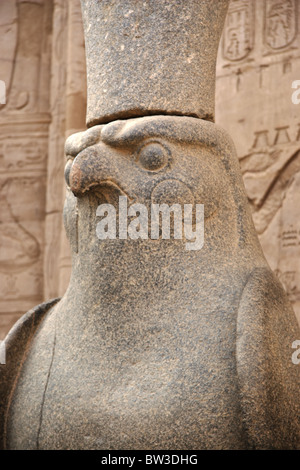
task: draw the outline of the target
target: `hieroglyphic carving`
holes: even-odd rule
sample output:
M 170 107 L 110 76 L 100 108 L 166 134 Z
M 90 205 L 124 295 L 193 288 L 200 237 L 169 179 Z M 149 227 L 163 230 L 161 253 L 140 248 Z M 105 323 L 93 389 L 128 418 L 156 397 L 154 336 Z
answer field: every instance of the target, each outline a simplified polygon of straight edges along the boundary
M 17 318 L 34 305 L 42 301 L 44 296 L 41 287 L 43 276 L 43 256 L 45 205 L 45 191 L 48 145 L 48 129 L 50 120 L 49 107 L 49 73 L 51 45 L 50 41 L 52 17 L 52 0 L 0 0 L 0 79 L 6 81 L 7 95 L 6 104 L 0 107 L 0 200 L 1 204 L 0 223 L 0 338 L 4 335 Z
M 300 148 L 297 133 L 291 131 L 290 126 L 275 127 L 273 142 L 268 145 L 264 145 L 269 142 L 265 138 L 268 131 L 255 131 L 254 145 L 250 153 L 240 159 L 241 167 L 248 196 L 253 212 L 253 219 L 258 233 L 267 240 L 269 228 L 273 225 L 273 231 L 277 226 L 278 234 L 278 240 L 277 257 L 276 252 L 271 255 L 275 258 L 270 260 L 273 264 L 275 272 L 285 288 L 290 299 L 297 313 L 300 308 L 300 231 L 298 203 L 300 191 L 300 184 L 294 183 L 300 179 Z M 258 136 L 265 136 L 258 140 Z
M 280 255 L 277 264 L 276 271 L 279 278 L 283 284 L 289 297 L 297 313 L 300 309 L 300 271 L 299 267 L 300 253 L 300 207 L 299 203 L 300 185 L 300 169 L 294 173 L 290 179 L 289 185 L 283 199 L 282 208 L 280 215 L 280 224 L 279 237 Z M 297 156 L 300 161 L 300 149 Z
M 269 146 L 269 140 L 265 138 L 269 132 L 264 130 L 255 132 L 254 143 L 251 152 L 240 159 L 240 163 L 249 200 L 251 204 L 253 212 L 253 217 L 258 233 L 261 234 L 266 230 L 274 216 L 282 205 L 286 191 L 293 177 L 300 169 L 300 154 L 299 145 L 294 137 L 292 143 L 288 132 L 289 126 L 282 126 L 275 128 L 273 145 Z
M 299 230 L 299 227 L 291 228 L 300 217 L 297 212 L 300 190 L 300 186 L 295 184 L 300 170 L 300 145 L 299 106 L 291 104 L 291 84 L 300 73 L 299 47 L 300 43 L 299 24 L 300 4 L 299 0 L 265 0 L 252 2 L 255 16 L 255 41 L 250 53 L 243 59 L 235 60 L 224 53 L 224 45 L 228 44 L 228 19 L 225 28 L 223 41 L 220 47 L 217 68 L 217 91 L 216 114 L 217 122 L 228 130 L 237 146 L 245 185 L 252 208 L 255 225 L 260 237 L 260 241 L 271 268 L 275 270 L 287 291 L 300 322 L 300 302 L 296 293 L 300 291 L 300 255 L 287 237 L 294 230 Z M 228 13 L 237 10 L 238 5 L 248 3 L 232 0 Z M 245 34 L 249 27 L 245 22 Z
M 43 254 L 45 203 L 45 175 L 47 160 L 47 148 L 48 144 L 47 131 L 48 124 L 41 122 L 42 117 L 36 116 L 36 122 L 8 122 L 14 118 L 7 113 L 6 121 L 1 123 L 2 131 L 0 142 L 0 192 L 1 212 L 0 235 L 0 314 L 6 318 L 0 318 L 0 330 L 2 324 L 8 327 L 15 321 L 16 315 L 22 315 L 29 307 L 43 300 L 43 293 L 39 286 L 32 282 L 32 272 L 42 279 L 43 275 Z
M 4 336 L 8 329 L 21 314 L 46 298 L 55 297 L 66 288 L 70 266 L 69 248 L 64 236 L 62 223 L 63 193 L 64 144 L 66 133 L 72 133 L 85 127 L 86 86 L 85 81 L 85 59 L 80 0 L 0 0 L 0 79 L 5 82 L 7 90 L 6 105 L 0 106 L 0 177 L 1 197 L 7 200 L 6 189 L 15 186 L 16 196 L 9 195 L 9 203 L 11 210 L 11 220 L 4 222 L 4 208 L 0 216 L 0 339 Z M 31 199 L 27 201 L 26 207 L 18 202 L 26 185 L 31 189 Z M 16 205 L 23 210 L 20 218 Z
M 0 228 L 0 271 L 10 273 L 15 273 L 23 270 L 36 262 L 40 254 L 40 247 L 38 242 L 32 234 L 26 229 L 22 223 L 22 216 L 31 219 L 27 202 L 32 202 L 32 191 L 36 185 L 40 190 L 40 181 L 33 178 L 11 178 L 6 180 L 0 188 L 0 201 L 2 212 L 2 222 Z M 20 193 L 20 201 L 15 201 Z
M 297 0 L 265 0 L 265 26 L 264 30 L 265 38 L 265 43 L 274 50 L 285 48 L 291 44 L 295 38 L 297 33 Z
M 5 83 L 7 96 L 9 94 L 13 73 L 13 68 L 15 61 L 16 50 L 17 44 L 18 24 L 16 20 L 17 16 L 17 7 L 16 0 L 9 1 L 0 1 L 0 52 L 1 50 L 0 59 L 0 79 Z M 4 102 L 3 105 L 0 104 L 0 109 L 4 107 Z
M 1 314 L 10 316 L 18 311 L 17 303 L 24 306 L 41 301 L 42 292 L 37 284 L 32 282 L 32 272 L 39 277 L 43 277 L 42 265 L 43 225 L 40 220 L 44 214 L 44 204 L 45 178 L 39 173 L 35 176 L 14 176 L 4 179 L 0 179 L 1 222 L 0 227 L 0 295 L 1 299 L 0 308 Z
M 232 61 L 240 60 L 246 57 L 253 48 L 254 38 L 254 4 L 253 0 L 233 0 L 230 4 L 224 29 L 223 36 L 223 55 L 225 59 Z
M 0 138 L 0 173 L 7 172 L 7 171 L 30 170 L 30 168 L 39 169 L 41 170 L 45 168 L 47 157 L 47 137 L 43 135 L 33 137 L 23 136 L 19 134 L 15 139 L 8 139 L 4 140 Z
M 3 30 L 1 56 L 0 63 L 5 62 L 3 81 L 7 80 L 7 101 L 5 106 L 7 110 L 25 110 L 31 112 L 44 111 L 43 106 L 44 102 L 43 97 L 46 93 L 43 87 L 42 79 L 45 75 L 44 70 L 49 60 L 49 47 L 47 44 L 47 37 L 50 33 L 49 28 L 51 24 L 51 1 L 39 0 L 24 1 L 20 0 L 11 2 L 3 0 L 0 7 L 3 11 L 2 21 L 4 24 L 1 29 Z

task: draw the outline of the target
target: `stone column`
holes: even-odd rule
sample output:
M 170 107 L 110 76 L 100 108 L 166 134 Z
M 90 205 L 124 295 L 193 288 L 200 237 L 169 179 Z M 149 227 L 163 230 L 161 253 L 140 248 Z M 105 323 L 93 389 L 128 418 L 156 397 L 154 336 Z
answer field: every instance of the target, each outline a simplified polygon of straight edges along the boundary
M 70 251 L 63 227 L 62 210 L 65 192 L 62 186 L 64 162 L 63 148 L 65 139 L 71 134 L 84 129 L 85 125 L 86 105 L 86 79 L 84 42 L 80 0 L 56 0 L 53 17 L 52 56 L 51 108 L 52 120 L 50 128 L 48 147 L 49 146 L 47 185 L 47 192 L 44 261 L 44 299 L 57 297 L 65 292 L 69 281 L 71 268 Z
M 81 9 L 80 0 L 69 0 L 68 7 L 68 39 L 66 85 L 66 116 L 65 127 L 66 127 L 65 138 L 74 133 L 85 129 L 86 109 L 86 78 L 85 51 Z M 69 244 L 66 237 L 65 231 L 62 226 L 60 245 L 59 270 L 59 279 L 58 294 L 63 295 L 68 285 L 71 271 L 71 260 Z
M 45 205 L 49 126 L 51 119 L 49 108 L 49 87 L 51 48 L 51 27 L 53 2 L 46 0 L 0 0 L 0 80 L 4 81 L 6 86 L 6 103 L 0 106 L 0 198 L 1 202 L 0 219 L 0 340 L 22 314 L 33 305 L 43 300 L 43 264 Z

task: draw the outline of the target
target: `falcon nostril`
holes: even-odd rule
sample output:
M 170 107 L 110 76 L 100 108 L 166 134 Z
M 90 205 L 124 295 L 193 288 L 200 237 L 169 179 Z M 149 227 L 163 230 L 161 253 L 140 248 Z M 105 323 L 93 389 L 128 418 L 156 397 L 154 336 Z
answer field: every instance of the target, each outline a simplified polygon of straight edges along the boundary
M 65 166 L 64 173 L 65 180 L 68 187 L 70 187 L 70 174 L 72 166 L 74 160 L 73 159 L 69 159 L 66 164 Z
M 82 171 L 82 170 L 81 166 L 76 163 L 76 161 L 74 161 L 71 167 L 69 174 L 69 185 L 71 190 L 75 196 L 81 195 L 91 187 L 88 183 L 88 176 L 86 172 Z

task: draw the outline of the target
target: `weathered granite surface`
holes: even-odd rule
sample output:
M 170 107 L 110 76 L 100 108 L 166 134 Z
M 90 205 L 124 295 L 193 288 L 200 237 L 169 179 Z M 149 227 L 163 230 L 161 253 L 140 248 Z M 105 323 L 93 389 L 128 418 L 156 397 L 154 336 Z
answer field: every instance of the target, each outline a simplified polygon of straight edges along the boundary
M 88 81 L 88 97 L 87 120 L 88 126 L 111 121 L 119 118 L 138 117 L 151 114 L 187 115 L 214 120 L 215 66 L 219 37 L 219 33 L 222 29 L 228 4 L 228 0 L 219 0 L 217 7 L 215 1 L 205 0 L 198 2 L 191 0 L 162 0 L 158 1 L 104 0 L 100 2 L 82 2 L 84 27 L 86 35 L 86 49 Z M 201 20 L 208 17 L 209 22 Z
M 65 211 L 66 228 L 70 238 L 73 254 L 73 268 L 70 286 L 62 300 L 48 313 L 35 334 L 18 379 L 7 416 L 5 434 L 7 448 L 74 449 L 198 449 L 299 448 L 299 369 L 291 360 L 293 341 L 300 335 L 295 318 L 281 286 L 266 264 L 251 219 L 234 149 L 228 135 L 212 123 L 193 118 L 157 116 L 115 122 L 94 128 L 68 140 L 66 148 L 72 163 L 68 181 L 77 198 L 69 191 Z M 99 240 L 96 235 L 96 209 L 101 202 L 112 201 L 125 192 L 132 200 L 149 205 L 155 193 L 160 195 L 160 203 L 186 203 L 187 187 L 193 200 L 205 206 L 205 245 L 200 251 L 186 251 L 185 240 Z M 136 157 L 154 141 L 168 152 L 169 160 L 162 170 L 150 173 Z M 92 175 L 97 186 L 90 188 Z M 163 186 L 165 191 L 155 191 Z
M 4 448 L 37 449 L 300 449 L 299 403 L 300 377 L 298 366 L 292 363 L 292 343 L 300 336 L 295 316 L 280 284 L 266 263 L 253 224 L 234 147 L 228 134 L 212 122 L 194 117 L 157 115 L 120 120 L 96 126 L 67 140 L 65 226 L 72 250 L 73 264 L 71 281 L 67 292 L 59 302 L 38 307 L 14 328 L 7 340 L 8 362 L 1 370 L 0 395 L 2 402 L 1 441 Z M 96 234 L 98 204 L 106 202 L 116 205 L 119 195 L 128 195 L 129 204 L 144 203 L 149 209 L 151 203 L 204 203 L 205 227 L 205 242 L 202 250 L 186 251 L 186 240 L 117 239 L 100 241 Z M 22 346 L 16 356 L 13 352 L 20 337 Z M 214 25 L 205 15 L 202 20 Z M 95 110 L 95 119 L 102 115 Z
M 17 2 L 17 0 L 1 0 L 0 5 L 0 77 L 7 85 L 7 104 L 0 107 L 0 177 L 2 208 L 0 215 L 0 339 L 4 339 L 9 330 L 21 315 L 42 300 L 63 295 L 69 282 L 71 263 L 68 244 L 62 222 L 63 191 L 63 147 L 66 136 L 85 128 L 86 75 L 82 18 L 79 0 L 53 0 Z M 227 130 L 235 142 L 248 197 L 253 212 L 254 222 L 267 261 L 283 285 L 300 323 L 300 236 L 298 200 L 300 190 L 299 179 L 300 135 L 298 122 L 300 105 L 291 102 L 292 82 L 300 76 L 300 30 L 299 26 L 300 2 L 281 0 L 235 0 L 230 3 L 218 52 L 216 90 L 216 122 Z M 35 240 L 40 255 L 27 253 L 28 263 L 21 264 L 23 230 L 17 230 L 18 221 Z M 23 67 L 24 55 L 20 42 L 35 44 L 35 36 L 39 45 L 27 49 L 26 79 L 19 71 Z M 12 96 L 24 95 L 33 82 L 31 100 L 14 107 Z M 6 234 L 17 231 L 17 240 L 13 240 Z M 39 25 L 35 25 L 37 16 L 41 20 Z M 8 205 L 12 213 L 8 217 Z

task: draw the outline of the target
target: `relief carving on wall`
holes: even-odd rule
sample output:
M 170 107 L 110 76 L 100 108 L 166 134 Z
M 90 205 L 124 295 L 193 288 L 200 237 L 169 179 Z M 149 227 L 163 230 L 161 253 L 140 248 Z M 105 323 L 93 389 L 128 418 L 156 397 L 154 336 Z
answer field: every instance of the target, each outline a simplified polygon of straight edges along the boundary
M 8 95 L 11 87 L 14 66 L 15 62 L 17 43 L 18 26 L 17 19 L 17 9 L 16 0 L 11 0 L 10 2 L 6 1 L 1 1 L 0 4 L 0 68 L 0 79 L 5 83 L 7 96 Z M 5 104 L 0 105 L 0 110 L 4 108 Z
M 299 48 L 300 44 L 299 24 L 300 6 L 299 0 L 265 0 L 261 1 L 231 0 L 219 53 L 217 68 L 217 96 L 216 109 L 217 123 L 229 131 L 238 147 L 238 153 L 244 181 L 252 210 L 253 218 L 266 258 L 285 288 L 300 322 L 300 213 L 299 206 L 300 183 L 300 132 L 299 107 L 291 102 L 292 82 L 299 78 L 300 68 Z M 234 42 L 239 44 L 232 48 Z
M 42 102 L 42 97 L 45 92 L 42 88 L 43 86 L 45 59 L 47 56 L 47 36 L 49 33 L 49 21 L 46 17 L 52 2 L 41 0 L 33 0 L 25 2 L 21 0 L 2 0 L 0 3 L 0 52 L 1 75 L 0 79 L 6 83 L 7 95 L 6 104 L 1 106 L 0 110 L 4 108 L 8 111 L 26 110 L 28 112 L 37 112 L 41 110 Z
M 300 184 L 300 147 L 299 132 L 292 132 L 289 126 L 276 127 L 272 133 L 266 130 L 256 132 L 254 138 L 254 144 L 251 152 L 240 159 L 240 163 L 247 192 L 253 213 L 253 219 L 258 233 L 267 244 L 269 235 L 276 230 L 277 234 L 277 254 L 273 252 L 273 259 L 269 259 L 277 276 L 284 286 L 289 298 L 298 314 L 300 305 L 300 271 L 299 267 L 300 251 L 300 208 L 299 204 Z M 270 140 L 270 134 L 274 136 Z
M 223 33 L 223 54 L 224 58 L 230 61 L 235 61 L 243 59 L 248 56 L 253 47 L 254 41 L 254 0 L 233 0 L 230 4 L 227 16 Z
M 284 48 L 290 45 L 296 37 L 297 31 L 297 0 L 265 0 L 265 28 L 264 26 L 265 43 L 272 49 L 276 50 Z
M 260 235 L 264 232 L 280 207 L 285 196 L 285 192 L 289 186 L 292 179 L 297 172 L 300 171 L 300 142 L 296 140 L 297 135 L 290 137 L 288 131 L 288 126 L 275 128 L 275 139 L 270 143 L 269 132 L 265 130 L 256 132 L 254 138 L 254 143 L 250 153 L 240 158 L 240 163 L 249 200 L 251 204 L 253 212 L 253 217 L 257 231 Z
M 10 326 L 15 322 L 17 317 L 36 304 L 43 300 L 43 292 L 42 288 L 46 178 L 48 147 L 48 128 L 50 120 L 49 105 L 49 94 L 52 12 L 52 0 L 0 0 L 0 80 L 4 81 L 6 86 L 6 101 L 0 107 L 0 200 L 1 204 L 0 223 L 0 339 Z

